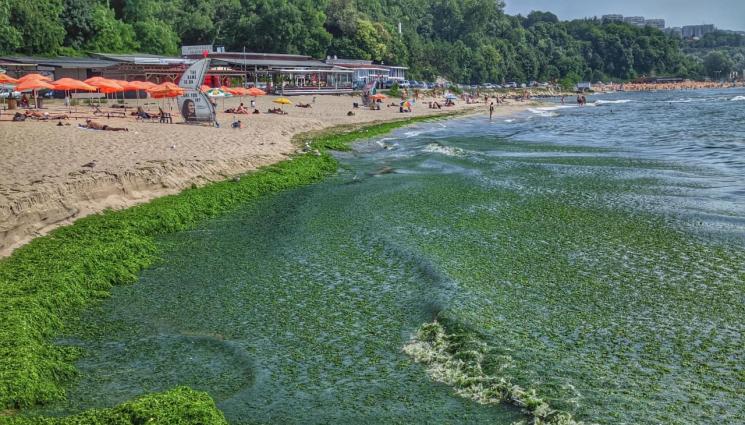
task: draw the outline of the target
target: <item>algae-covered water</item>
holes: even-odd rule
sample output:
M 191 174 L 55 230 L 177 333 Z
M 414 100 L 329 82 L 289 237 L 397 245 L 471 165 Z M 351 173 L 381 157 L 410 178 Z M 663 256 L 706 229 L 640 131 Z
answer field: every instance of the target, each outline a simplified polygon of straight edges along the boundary
M 138 395 L 183 384 L 208 391 L 232 423 L 511 423 L 524 417 L 517 409 L 504 405 L 485 407 L 458 396 L 450 387 L 430 381 L 424 368 L 401 351 L 420 325 L 443 316 L 472 330 L 501 358 L 500 375 L 535 391 L 552 405 L 591 423 L 717 424 L 745 422 L 745 251 L 745 99 L 741 90 L 653 94 L 620 94 L 591 98 L 587 108 L 543 107 L 509 118 L 474 117 L 416 125 L 377 140 L 361 141 L 351 153 L 337 154 L 342 166 L 337 174 L 323 182 L 260 200 L 193 230 L 161 239 L 165 254 L 160 264 L 143 272 L 137 285 L 115 288 L 111 298 L 89 313 L 62 343 L 84 347 L 86 355 L 77 363 L 81 378 L 69 387 L 68 402 L 47 408 L 45 413 L 68 413 L 91 407 L 110 406 Z

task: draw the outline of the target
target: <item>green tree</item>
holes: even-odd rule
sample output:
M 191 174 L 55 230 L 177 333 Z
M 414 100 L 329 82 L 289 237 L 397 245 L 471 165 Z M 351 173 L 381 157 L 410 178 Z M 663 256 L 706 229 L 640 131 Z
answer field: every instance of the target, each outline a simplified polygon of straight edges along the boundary
M 179 36 L 164 22 L 154 18 L 146 20 L 135 22 L 133 28 L 142 52 L 154 54 L 175 55 L 179 52 Z
M 358 26 L 358 21 L 361 17 L 360 13 L 356 8 L 353 0 L 331 0 L 326 8 L 326 21 L 325 26 L 328 32 L 335 37 L 352 36 L 357 32 Z
M 27 54 L 54 53 L 63 45 L 65 30 L 59 18 L 63 9 L 62 0 L 14 0 L 7 3 L 8 9 L 8 25 L 16 31 L 0 30 L 0 34 L 5 33 L 10 42 L 18 46 L 17 50 Z M 16 34 L 21 36 L 22 40 L 19 46 Z M 0 14 L 6 8 L 0 5 Z
M 715 51 L 708 54 L 705 58 L 703 63 L 705 74 L 713 78 L 725 78 L 733 69 L 734 64 L 731 59 L 721 52 L 719 51 Z
M 22 43 L 22 34 L 15 28 L 10 25 L 11 11 L 10 2 L 4 1 L 0 3 L 0 53 L 12 53 L 19 49 Z
M 229 31 L 227 44 L 230 48 L 239 49 L 245 46 L 249 50 L 296 54 L 305 54 L 317 57 L 323 56 L 332 37 L 325 29 L 326 15 L 321 11 L 317 10 L 311 0 L 298 0 L 291 2 L 284 0 L 258 0 L 249 2 L 245 0 L 243 4 L 243 12 Z
M 136 40 L 136 36 L 132 26 L 115 18 L 114 11 L 102 5 L 94 7 L 92 14 L 94 34 L 85 44 L 84 48 L 91 51 L 99 52 L 122 53 L 136 51 L 141 47 Z

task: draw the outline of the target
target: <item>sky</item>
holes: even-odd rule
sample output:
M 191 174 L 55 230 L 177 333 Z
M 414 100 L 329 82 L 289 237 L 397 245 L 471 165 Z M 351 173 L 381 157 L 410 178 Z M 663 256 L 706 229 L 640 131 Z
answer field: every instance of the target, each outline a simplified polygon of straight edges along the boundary
M 563 20 L 596 16 L 615 13 L 627 16 L 643 16 L 648 19 L 655 18 L 665 19 L 667 27 L 702 24 L 715 24 L 719 29 L 740 30 L 745 30 L 745 0 L 583 0 L 505 0 L 507 13 L 527 15 L 532 10 L 551 11 Z

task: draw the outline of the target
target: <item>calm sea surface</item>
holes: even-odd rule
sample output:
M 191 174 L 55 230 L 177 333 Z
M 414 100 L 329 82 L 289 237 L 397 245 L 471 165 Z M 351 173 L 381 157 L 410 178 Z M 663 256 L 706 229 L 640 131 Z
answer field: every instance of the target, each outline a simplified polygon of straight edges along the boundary
M 511 423 L 523 417 L 510 406 L 484 407 L 456 396 L 451 388 L 434 382 L 400 350 L 418 328 L 441 314 L 471 330 L 504 360 L 499 375 L 536 391 L 551 403 L 585 421 L 607 424 L 702 424 L 745 423 L 745 252 L 745 90 L 594 95 L 586 108 L 556 105 L 490 121 L 483 116 L 428 123 L 402 129 L 384 138 L 357 143 L 353 152 L 339 154 L 340 172 L 321 183 L 262 199 L 194 230 L 162 238 L 164 262 L 142 273 L 139 284 L 115 289 L 113 297 L 85 316 L 83 324 L 63 341 L 87 349 L 78 364 L 82 378 L 69 388 L 69 401 L 43 412 L 63 414 L 90 407 L 110 406 L 136 396 L 182 384 L 209 392 L 232 423 Z

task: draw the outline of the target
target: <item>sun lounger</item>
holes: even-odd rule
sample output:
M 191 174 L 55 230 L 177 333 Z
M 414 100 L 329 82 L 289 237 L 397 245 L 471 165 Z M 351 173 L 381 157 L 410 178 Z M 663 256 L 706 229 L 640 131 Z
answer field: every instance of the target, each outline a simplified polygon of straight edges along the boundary
M 160 114 L 160 118 L 159 122 L 162 123 L 168 123 L 172 125 L 173 121 L 171 113 L 163 111 L 162 108 L 159 107 Z

